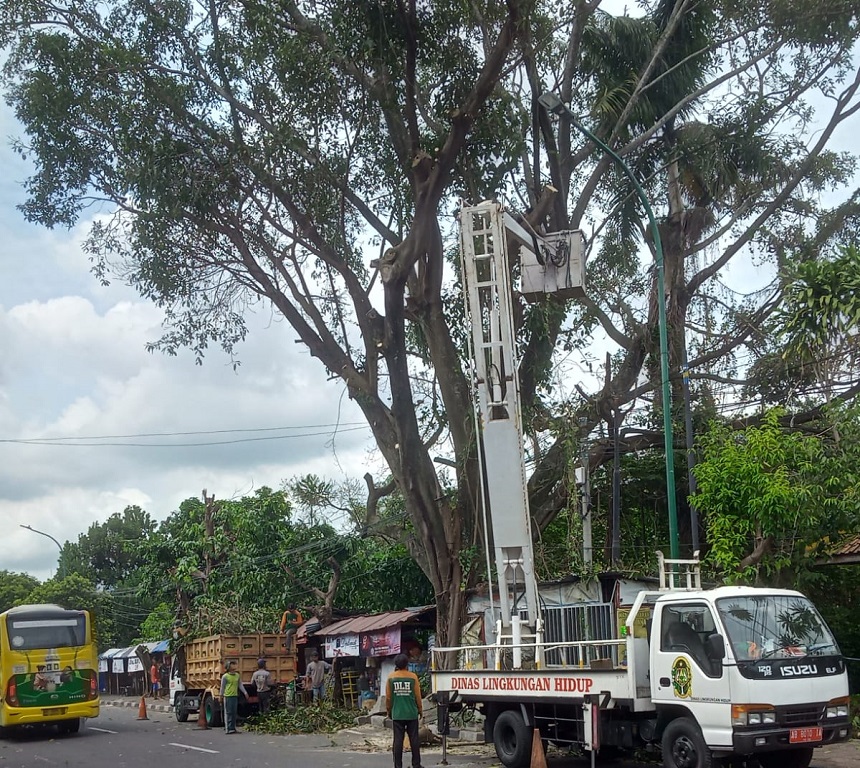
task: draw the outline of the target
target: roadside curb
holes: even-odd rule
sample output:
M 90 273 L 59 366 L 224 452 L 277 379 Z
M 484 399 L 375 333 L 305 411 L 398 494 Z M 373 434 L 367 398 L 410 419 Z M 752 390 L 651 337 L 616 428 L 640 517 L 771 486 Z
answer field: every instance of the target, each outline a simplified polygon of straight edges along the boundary
M 133 708 L 138 707 L 140 702 L 140 697 L 125 699 L 99 697 L 101 706 Z M 173 708 L 169 704 L 165 704 L 147 699 L 146 707 L 148 711 L 170 714 L 173 714 Z

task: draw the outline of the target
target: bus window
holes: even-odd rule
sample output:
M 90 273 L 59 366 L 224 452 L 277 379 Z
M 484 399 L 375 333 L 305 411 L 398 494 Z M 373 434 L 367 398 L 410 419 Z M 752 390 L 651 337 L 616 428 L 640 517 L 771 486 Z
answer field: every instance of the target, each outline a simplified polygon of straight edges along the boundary
M 86 629 L 86 619 L 83 615 L 63 618 L 17 618 L 7 615 L 7 634 L 11 649 L 18 651 L 81 646 L 87 644 Z

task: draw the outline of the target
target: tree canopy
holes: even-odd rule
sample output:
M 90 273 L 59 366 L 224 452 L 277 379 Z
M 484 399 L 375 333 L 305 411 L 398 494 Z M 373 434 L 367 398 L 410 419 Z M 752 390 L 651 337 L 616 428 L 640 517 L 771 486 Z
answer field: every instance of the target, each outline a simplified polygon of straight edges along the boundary
M 583 227 L 588 238 L 589 298 L 571 305 L 549 299 L 517 308 L 532 512 L 540 529 L 576 502 L 569 465 L 578 454 L 576 442 L 621 408 L 646 429 L 661 408 L 656 350 L 656 295 L 640 201 L 614 164 L 574 132 L 568 115 L 554 120 L 538 107 L 537 96 L 552 88 L 630 165 L 656 205 L 663 240 L 673 393 L 680 395 L 685 355 L 698 398 L 735 403 L 749 365 L 773 351 L 761 331 L 786 297 L 780 269 L 855 242 L 859 198 L 850 186 L 856 158 L 829 149 L 835 130 L 858 110 L 860 72 L 852 55 L 858 32 L 857 0 L 757 0 L 739 5 L 718 0 L 649 0 L 637 16 L 608 14 L 598 0 L 477 2 L 257 2 L 0 0 L 0 39 L 7 52 L 4 87 L 27 134 L 17 147 L 36 163 L 23 213 L 46 226 L 69 226 L 98 206 L 87 244 L 98 277 L 124 279 L 165 310 L 165 333 L 152 347 L 170 352 L 186 344 L 202 358 L 211 342 L 239 355 L 246 308 L 261 301 L 275 309 L 362 409 L 391 476 L 367 481 L 369 518 L 384 495 L 397 487 L 411 524 L 398 530 L 429 579 L 440 606 L 440 642 L 445 643 L 463 615 L 462 590 L 482 577 L 478 461 L 461 314 L 449 277 L 456 272 L 451 215 L 459 198 L 509 197 L 538 232 Z M 771 284 L 748 293 L 726 283 L 726 269 L 740 262 L 774 270 Z M 588 342 L 597 333 L 614 346 L 606 362 L 588 359 Z M 835 399 L 857 393 L 857 367 L 830 390 Z M 441 450 L 456 462 L 452 490 L 433 456 Z M 571 387 L 571 358 L 594 372 Z M 642 429 L 636 445 L 658 445 L 662 436 Z M 597 443 L 588 460 L 598 465 L 607 455 Z

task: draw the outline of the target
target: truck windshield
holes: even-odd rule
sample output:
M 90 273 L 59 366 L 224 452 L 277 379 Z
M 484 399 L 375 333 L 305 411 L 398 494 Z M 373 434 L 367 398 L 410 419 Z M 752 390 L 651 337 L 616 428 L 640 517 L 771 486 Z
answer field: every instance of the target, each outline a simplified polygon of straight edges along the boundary
M 837 644 L 825 623 L 809 600 L 800 596 L 782 595 L 758 595 L 717 599 L 717 607 L 737 661 L 780 658 L 832 655 L 840 655 Z

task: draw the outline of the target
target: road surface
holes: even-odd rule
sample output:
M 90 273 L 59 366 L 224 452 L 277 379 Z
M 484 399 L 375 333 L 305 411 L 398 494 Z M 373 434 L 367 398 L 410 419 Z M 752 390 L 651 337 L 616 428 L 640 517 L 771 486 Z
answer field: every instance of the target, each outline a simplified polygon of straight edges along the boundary
M 349 729 L 334 736 L 320 735 L 276 736 L 247 732 L 227 736 L 222 730 L 197 730 L 194 722 L 178 723 L 165 706 L 149 707 L 147 720 L 139 720 L 137 707 L 103 706 L 101 717 L 84 723 L 78 735 L 60 737 L 52 730 L 33 730 L 0 740 L 0 768 L 187 768 L 378 768 L 390 768 L 389 735 L 366 727 Z M 499 765 L 490 748 L 482 745 L 457 744 L 450 747 L 447 763 L 458 768 L 491 768 Z M 860 768 L 860 743 L 853 743 L 817 750 L 812 768 Z M 590 761 L 568 757 L 550 756 L 548 768 L 588 768 Z M 440 765 L 441 753 L 438 746 L 424 751 L 422 762 L 426 768 Z M 655 764 L 627 761 L 610 764 L 621 768 L 655 768 Z

